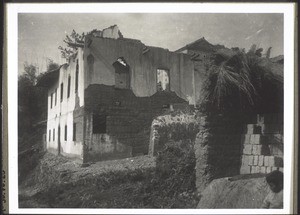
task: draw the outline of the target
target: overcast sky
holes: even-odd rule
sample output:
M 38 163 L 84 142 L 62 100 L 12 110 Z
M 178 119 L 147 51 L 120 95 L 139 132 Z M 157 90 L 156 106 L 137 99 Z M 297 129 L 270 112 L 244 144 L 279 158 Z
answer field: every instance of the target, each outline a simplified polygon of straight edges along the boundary
M 45 71 L 47 58 L 53 59 L 55 62 L 62 63 L 58 46 L 63 45 L 63 40 L 66 34 L 70 34 L 74 28 L 78 33 L 91 31 L 93 29 L 102 29 L 117 24 L 124 37 L 129 38 L 138 39 L 147 45 L 162 47 L 174 51 L 204 36 L 210 43 L 224 45 L 229 48 L 234 47 L 239 47 L 249 49 L 253 42 L 264 49 L 264 53 L 270 45 L 272 49 L 271 57 L 283 54 L 283 14 L 183 14 L 185 13 L 177 14 L 173 13 L 165 14 L 85 14 L 29 14 L 19 14 L 18 19 L 18 41 L 19 73 L 23 73 L 23 65 L 25 61 L 39 66 L 40 71 Z

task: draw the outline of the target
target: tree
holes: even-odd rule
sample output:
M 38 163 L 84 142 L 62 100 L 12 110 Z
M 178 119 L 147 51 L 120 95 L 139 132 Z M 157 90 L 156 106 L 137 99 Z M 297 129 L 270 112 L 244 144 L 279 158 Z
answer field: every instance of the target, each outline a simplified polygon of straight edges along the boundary
M 282 99 L 283 79 L 283 73 L 282 68 L 279 64 L 273 63 L 268 59 L 260 57 L 261 49 L 257 53 L 254 45 L 248 53 L 238 50 L 222 50 L 216 53 L 214 60 L 208 72 L 207 80 L 205 81 L 205 85 L 202 91 L 201 106 L 204 111 L 224 112 L 233 111 L 243 112 L 248 111 L 265 112 L 274 108 L 273 104 Z

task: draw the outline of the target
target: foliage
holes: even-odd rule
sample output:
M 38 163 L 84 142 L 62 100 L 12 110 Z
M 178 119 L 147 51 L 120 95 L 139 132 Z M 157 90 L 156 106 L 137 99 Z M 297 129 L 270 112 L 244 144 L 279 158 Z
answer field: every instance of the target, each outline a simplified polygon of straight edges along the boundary
M 24 73 L 19 76 L 18 83 L 18 136 L 19 166 L 18 170 L 20 179 L 19 182 L 21 182 L 28 173 L 32 169 L 37 165 L 43 150 L 42 140 L 45 129 L 42 124 L 41 126 L 36 126 L 36 124 L 42 121 L 45 121 L 47 116 L 47 91 L 45 88 L 37 87 L 36 83 L 45 73 L 38 75 L 36 66 L 32 64 L 26 62 L 24 65 Z M 47 71 L 53 70 L 53 69 L 58 67 L 58 64 L 54 63 L 50 58 L 47 65 Z
M 273 66 L 268 59 L 260 57 L 262 50 L 260 49 L 256 50 L 254 47 L 247 53 L 238 49 L 227 51 L 221 50 L 215 54 L 214 60 L 208 72 L 207 80 L 202 91 L 202 97 L 200 100 L 201 110 L 204 112 L 221 112 L 235 111 L 240 112 L 257 110 L 259 105 L 265 98 L 262 93 L 268 85 L 268 83 L 273 83 L 277 86 L 275 90 L 280 91 L 283 83 L 282 76 L 282 72 L 275 71 L 269 67 Z
M 86 36 L 86 35 L 93 34 L 94 34 L 101 31 L 94 29 L 91 31 L 86 33 L 84 32 L 80 34 L 78 33 L 73 29 L 71 34 L 67 34 L 64 40 L 63 41 L 66 45 L 66 47 L 59 46 L 58 49 L 60 50 L 62 58 L 68 59 L 73 56 L 77 54 L 78 48 L 79 47 L 83 47 L 84 45 L 84 40 Z
M 195 158 L 193 142 L 188 140 L 184 141 L 171 141 L 167 143 L 162 151 L 158 155 L 156 161 L 157 165 L 154 177 L 151 180 L 151 184 L 148 185 L 148 189 L 154 194 L 152 198 L 153 203 L 155 207 L 168 208 L 194 208 L 198 202 L 198 197 L 196 193 L 196 189 L 195 182 L 196 179 L 195 174 Z
M 47 188 L 30 198 L 42 205 L 47 205 L 48 207 L 69 208 L 195 208 L 199 200 L 196 193 L 195 182 L 195 159 L 193 149 L 193 143 L 190 141 L 180 141 L 176 142 L 169 142 L 161 152 L 156 160 L 157 166 L 153 167 L 139 168 L 132 170 L 125 168 L 123 170 L 110 168 L 110 171 L 99 174 L 95 172 L 89 174 L 86 169 L 55 170 L 49 167 L 50 162 L 41 162 L 44 166 L 36 167 L 38 177 L 35 182 L 43 186 L 48 183 Z M 75 180 L 73 174 L 80 170 L 80 176 Z M 137 165 L 145 166 L 143 159 L 139 159 L 141 163 Z M 52 162 L 57 162 L 61 157 L 56 158 Z M 65 165 L 59 164 L 61 167 Z

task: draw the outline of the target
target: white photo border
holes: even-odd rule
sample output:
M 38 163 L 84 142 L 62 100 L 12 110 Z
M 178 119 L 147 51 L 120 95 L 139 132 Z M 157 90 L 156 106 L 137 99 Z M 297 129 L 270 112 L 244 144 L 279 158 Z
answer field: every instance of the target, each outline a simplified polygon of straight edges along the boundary
M 294 168 L 294 111 L 295 51 L 295 3 L 39 3 L 6 3 L 7 33 L 7 56 L 8 58 L 7 67 L 8 113 L 8 149 L 9 189 L 9 213 L 24 214 L 132 214 L 213 214 L 217 213 L 228 214 L 288 214 L 292 212 L 293 206 L 293 178 L 292 172 Z M 18 111 L 17 107 L 18 71 L 18 13 L 283 13 L 284 15 L 284 144 L 284 209 L 179 209 L 78 209 L 31 209 L 19 208 L 18 195 L 18 137 L 17 132 L 18 124 L 17 115 Z

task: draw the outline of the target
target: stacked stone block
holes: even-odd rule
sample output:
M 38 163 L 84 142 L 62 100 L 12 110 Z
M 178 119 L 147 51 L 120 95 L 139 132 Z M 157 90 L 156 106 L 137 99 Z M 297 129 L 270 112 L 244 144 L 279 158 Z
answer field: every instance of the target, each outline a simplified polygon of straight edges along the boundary
M 245 125 L 244 133 L 242 135 L 242 152 L 240 174 L 261 173 L 268 173 L 272 171 L 277 170 L 283 171 L 283 121 L 282 116 L 275 114 L 267 114 L 263 115 L 257 115 L 255 119 L 254 124 L 249 124 Z

